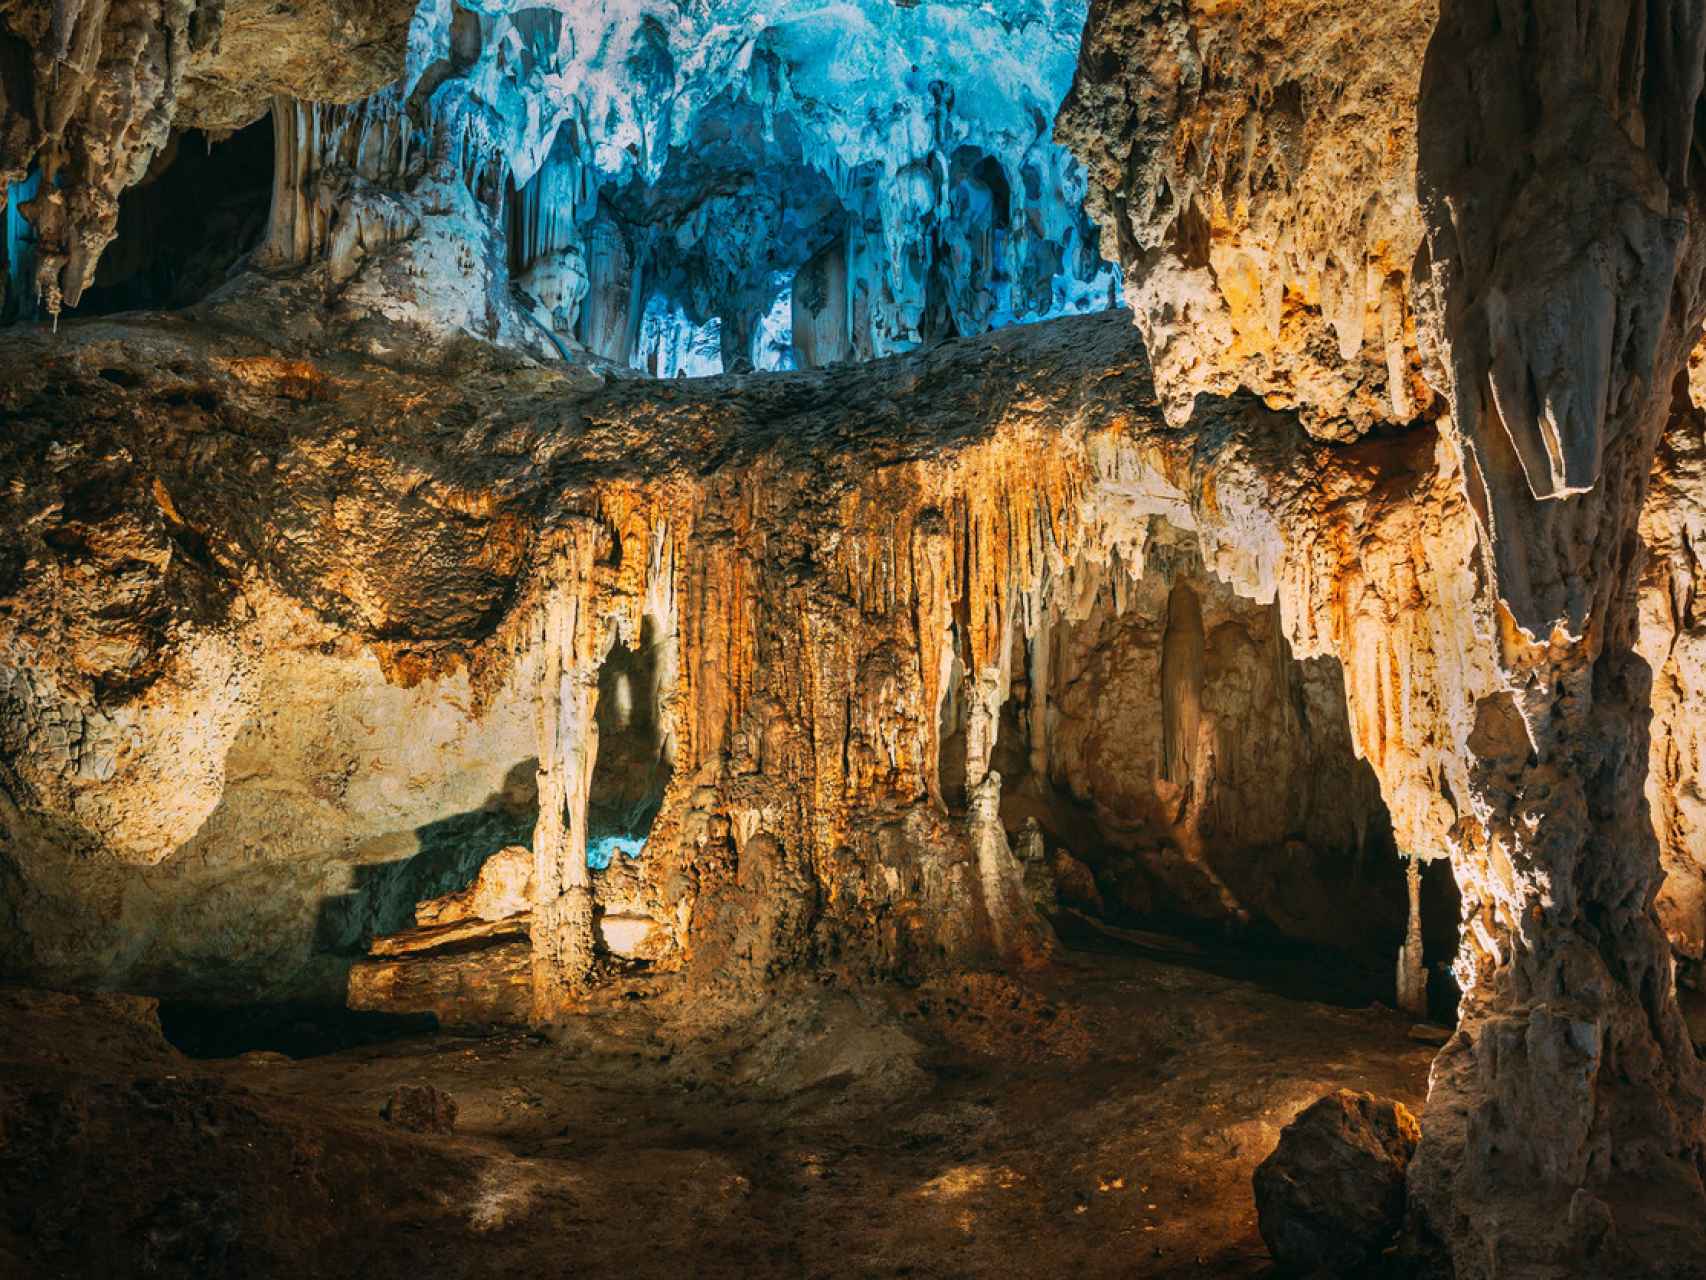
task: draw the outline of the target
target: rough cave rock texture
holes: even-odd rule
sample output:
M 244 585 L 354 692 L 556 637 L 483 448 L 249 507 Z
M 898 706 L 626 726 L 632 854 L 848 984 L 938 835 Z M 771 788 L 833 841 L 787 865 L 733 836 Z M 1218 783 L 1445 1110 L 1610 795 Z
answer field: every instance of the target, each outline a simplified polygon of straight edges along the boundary
M 1091 170 L 1091 207 L 1118 248 L 1130 299 L 1154 355 L 1159 398 L 1184 422 L 1197 396 L 1242 388 L 1298 410 L 1305 427 L 1330 440 L 1437 417 L 1441 467 L 1473 513 L 1449 592 L 1426 600 L 1426 640 L 1391 644 L 1380 727 L 1358 724 L 1406 850 L 1451 858 L 1464 903 L 1462 1027 L 1435 1064 L 1423 1141 L 1409 1178 L 1419 1231 L 1450 1249 L 1460 1276 L 1536 1274 L 1580 1260 L 1579 1243 L 1556 1229 L 1572 1204 L 1596 1203 L 1618 1223 L 1618 1270 L 1683 1274 L 1698 1256 L 1703 1197 L 1703 1080 L 1676 1006 L 1674 960 L 1653 901 L 1670 866 L 1669 934 L 1684 941 L 1699 922 L 1674 923 L 1698 898 L 1685 761 L 1695 738 L 1689 715 L 1692 553 L 1681 549 L 1695 426 L 1675 426 L 1677 387 L 1703 319 L 1702 172 L 1695 128 L 1706 59 L 1706 14 L 1690 3 L 1408 3 L 1384 6 L 1107 0 L 1091 9 L 1076 81 L 1056 128 Z M 1644 520 L 1656 544 L 1640 604 L 1642 508 L 1666 423 L 1657 494 L 1669 506 Z M 1353 717 L 1368 713 L 1356 654 L 1344 654 Z M 1649 764 L 1658 768 L 1658 840 L 1646 798 Z M 1650 658 L 1675 651 L 1681 655 L 1655 686 Z M 1648 702 L 1669 719 L 1649 733 Z
M 1188 419 L 1194 395 L 1250 388 L 1276 407 L 1294 407 L 1307 428 L 1326 439 L 1352 439 L 1379 423 L 1411 421 L 1430 405 L 1409 282 L 1424 230 L 1415 186 L 1417 85 L 1438 7 L 1429 2 L 1369 6 L 1350 2 L 1191 4 L 1168 0 L 1110 0 L 1094 5 L 1085 31 L 1078 76 L 1057 120 L 1057 134 L 1079 154 L 1090 174 L 1089 205 L 1124 267 L 1127 297 L 1150 345 L 1163 404 L 1174 421 Z
M 247 995 L 333 989 L 368 938 L 410 926 L 415 902 L 467 886 L 486 857 L 515 842 L 532 844 L 531 987 L 541 1017 L 565 1005 L 604 950 L 598 921 L 638 917 L 657 926 L 646 953 L 721 982 L 810 961 L 881 973 L 1041 952 L 1046 946 L 1005 833 L 997 755 L 1011 748 L 1112 817 L 1169 819 L 1178 876 L 1198 876 L 1188 835 L 1243 826 L 1253 846 L 1301 822 L 1349 843 L 1375 803 L 1349 789 L 1300 818 L 1265 808 L 1247 758 L 1219 747 L 1251 681 L 1303 702 L 1266 709 L 1301 767 L 1361 750 L 1379 772 L 1393 671 L 1381 654 L 1430 622 L 1415 601 L 1448 594 L 1464 576 L 1474 527 L 1429 434 L 1333 452 L 1248 401 L 1221 405 L 1188 433 L 1165 428 L 1136 335 L 1116 315 L 1014 330 L 934 353 L 822 373 L 667 387 L 498 360 L 432 374 L 349 356 L 311 359 L 189 323 L 92 324 L 11 344 L 4 354 L 8 547 L 5 564 L 8 969 L 42 979 Z M 666 783 L 639 856 L 588 867 L 602 796 L 600 675 L 620 653 L 647 654 L 652 677 L 627 695 L 648 702 Z M 1052 637 L 1069 657 L 1103 650 L 1142 673 L 1182 762 L 1143 778 L 1115 725 L 1048 659 Z M 1202 648 L 1167 644 L 1167 607 L 1181 590 L 1201 593 Z M 1398 840 L 1425 815 L 1395 810 Z M 1092 640 L 1135 627 L 1149 642 Z M 1003 730 L 1008 701 L 1028 725 Z
M 116 233 L 119 194 L 144 179 L 176 128 L 227 132 L 259 118 L 275 93 L 345 103 L 371 94 L 400 73 L 412 4 L 395 0 L 324 0 L 281 6 L 249 0 L 119 0 L 112 4 L 18 0 L 0 9 L 0 47 L 5 50 L 0 98 L 0 214 L 9 193 L 35 171 L 34 195 L 23 211 L 34 228 L 37 260 L 31 287 L 52 311 L 75 304 L 93 279 L 99 257 Z

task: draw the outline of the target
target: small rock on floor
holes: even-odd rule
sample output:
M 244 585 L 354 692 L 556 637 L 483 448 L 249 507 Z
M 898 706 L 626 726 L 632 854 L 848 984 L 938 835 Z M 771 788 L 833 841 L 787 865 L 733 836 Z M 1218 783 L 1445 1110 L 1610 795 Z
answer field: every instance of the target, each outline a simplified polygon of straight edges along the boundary
M 399 1085 L 390 1095 L 380 1112 L 381 1118 L 400 1127 L 414 1132 L 448 1134 L 454 1132 L 458 1108 L 453 1095 L 429 1085 Z

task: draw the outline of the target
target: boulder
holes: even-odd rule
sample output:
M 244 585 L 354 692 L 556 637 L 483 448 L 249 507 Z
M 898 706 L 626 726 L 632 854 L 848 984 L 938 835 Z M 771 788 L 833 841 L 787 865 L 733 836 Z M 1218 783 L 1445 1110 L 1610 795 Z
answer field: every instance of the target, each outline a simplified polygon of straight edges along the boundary
M 417 926 L 430 926 L 470 920 L 498 921 L 528 910 L 531 904 L 534 858 L 532 849 L 524 845 L 509 845 L 491 855 L 480 868 L 475 880 L 462 891 L 418 903 L 415 912 Z
M 1276 1262 L 1304 1274 L 1350 1275 L 1376 1260 L 1395 1237 L 1404 1217 L 1406 1172 L 1421 1135 L 1418 1121 L 1401 1103 L 1341 1089 L 1323 1097 L 1298 1114 L 1283 1131 L 1275 1151 L 1254 1171 L 1253 1182 L 1260 1232 Z

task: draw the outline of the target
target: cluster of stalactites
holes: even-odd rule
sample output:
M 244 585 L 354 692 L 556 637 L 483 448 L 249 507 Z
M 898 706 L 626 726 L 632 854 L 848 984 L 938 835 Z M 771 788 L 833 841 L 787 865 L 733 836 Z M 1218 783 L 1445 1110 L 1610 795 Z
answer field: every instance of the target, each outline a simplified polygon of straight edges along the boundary
M 408 170 L 414 137 L 395 95 L 387 92 L 350 106 L 306 103 L 280 98 L 272 104 L 275 148 L 273 197 L 266 237 L 257 255 L 258 264 L 271 268 L 299 266 L 324 259 L 331 262 L 334 281 L 352 275 L 363 256 L 410 233 L 414 216 L 388 192 L 398 187 Z
M 590 167 L 574 155 L 552 161 L 515 195 L 509 225 L 517 284 L 540 306 L 558 332 L 605 356 L 663 376 L 738 368 L 808 368 L 899 353 L 946 338 L 1118 304 L 1118 272 L 1099 258 L 1096 232 L 1079 216 L 1048 212 L 1055 200 L 1027 199 L 1023 181 L 1010 181 L 997 158 L 974 152 L 933 161 L 922 193 L 897 213 L 892 191 L 871 173 L 855 174 L 822 225 L 798 230 L 792 245 L 780 236 L 741 237 L 750 219 L 733 210 L 725 220 L 697 215 L 676 226 L 644 225 L 623 219 L 600 195 Z M 581 324 L 582 307 L 597 309 L 599 320 Z M 747 254 L 755 243 L 773 252 Z
M 371 255 L 418 232 L 423 215 L 447 213 L 433 189 L 461 188 L 452 201 L 457 216 L 482 221 L 492 232 L 511 236 L 524 262 L 531 263 L 570 250 L 554 200 L 505 201 L 515 186 L 499 123 L 459 80 L 440 80 L 431 94 L 407 80 L 348 106 L 276 98 L 272 106 L 275 144 L 274 193 L 266 238 L 256 257 L 257 265 L 274 270 L 328 262 L 333 285 L 348 279 Z M 585 293 L 572 285 L 544 290 L 537 272 L 527 278 L 558 306 L 573 309 Z
M 428 0 L 411 33 L 410 78 L 437 102 L 450 90 L 478 105 L 513 182 L 507 225 L 512 277 L 551 332 L 600 356 L 663 376 L 744 368 L 810 367 L 903 352 L 939 339 L 1110 305 L 1119 296 L 1117 270 L 1100 260 L 1096 231 L 1083 212 L 1084 170 L 1049 136 L 1048 119 L 1069 75 L 1077 28 L 1070 15 L 1027 8 L 1002 18 L 1005 43 L 988 49 L 1015 84 L 997 109 L 948 41 L 928 65 L 900 66 L 894 45 L 813 12 L 776 11 L 743 23 L 737 7 L 702 32 L 694 15 L 481 4 L 478 20 L 449 4 Z M 899 16 L 885 8 L 869 20 L 904 43 L 952 14 Z M 860 58 L 873 59 L 873 81 L 857 86 L 839 82 Z M 894 98 L 884 111 L 869 107 L 872 94 Z
M 93 278 L 101 252 L 116 236 L 119 193 L 140 181 L 170 137 L 174 104 L 192 53 L 217 38 L 222 6 L 189 0 L 118 0 L 100 5 L 61 0 L 53 5 L 23 5 L 5 15 L 5 26 L 28 43 L 29 68 L 8 67 L 8 92 L 0 97 L 0 200 L 6 203 L 9 292 L 16 287 L 23 237 L 14 226 L 10 205 L 28 187 L 21 210 L 33 230 L 33 291 L 37 303 L 56 318 L 62 307 L 75 306 Z

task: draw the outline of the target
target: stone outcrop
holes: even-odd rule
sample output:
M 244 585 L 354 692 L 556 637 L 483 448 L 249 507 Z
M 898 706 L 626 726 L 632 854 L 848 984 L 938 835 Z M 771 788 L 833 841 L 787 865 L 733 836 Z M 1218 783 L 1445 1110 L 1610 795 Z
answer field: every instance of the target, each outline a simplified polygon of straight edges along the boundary
M 433 1014 L 440 1027 L 478 1029 L 525 1023 L 533 1006 L 530 918 L 524 913 L 495 922 L 445 925 L 386 935 L 376 939 L 369 956 L 350 965 L 345 996 L 349 1007 L 355 1011 L 400 1014 Z
M 1406 850 L 1451 854 L 1465 909 L 1457 976 L 1466 990 L 1462 1028 L 1436 1063 L 1424 1139 L 1410 1178 L 1422 1218 L 1468 1277 L 1559 1264 L 1571 1247 L 1551 1232 L 1579 1190 L 1608 1202 L 1621 1181 L 1646 1178 L 1677 1220 L 1700 1218 L 1702 1149 L 1701 1077 L 1676 1008 L 1672 959 L 1653 903 L 1661 868 L 1646 803 L 1648 670 L 1638 651 L 1639 516 L 1677 378 L 1702 324 L 1702 172 L 1694 154 L 1706 21 L 1690 4 L 1397 4 L 1376 16 L 1342 5 L 1195 5 L 1123 0 L 1092 12 L 1075 85 L 1058 129 L 1089 165 L 1097 215 L 1118 243 L 1134 308 L 1155 356 L 1160 395 L 1177 421 L 1197 393 L 1242 387 L 1299 410 L 1312 431 L 1333 438 L 1442 411 L 1440 468 L 1472 512 L 1447 594 L 1423 592 L 1429 629 L 1393 643 L 1381 726 L 1357 725 Z M 1651 1252 L 1630 1267 L 1661 1268 L 1689 1244 L 1639 1235 Z M 1344 652 L 1353 718 L 1381 703 L 1359 695 L 1359 655 Z M 1415 554 L 1438 558 L 1445 542 L 1429 535 Z M 1687 748 L 1668 729 L 1660 751 Z M 1636 1114 L 1643 1138 L 1622 1136 Z
M 1299 1113 L 1282 1132 L 1277 1147 L 1254 1171 L 1253 1185 L 1261 1235 L 1277 1263 L 1302 1276 L 1359 1274 L 1377 1262 L 1395 1239 L 1404 1220 L 1406 1173 L 1420 1138 L 1420 1124 L 1403 1104 L 1341 1089 L 1323 1097 Z

